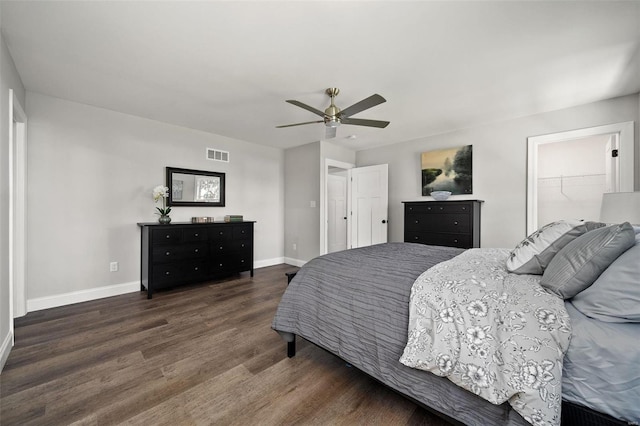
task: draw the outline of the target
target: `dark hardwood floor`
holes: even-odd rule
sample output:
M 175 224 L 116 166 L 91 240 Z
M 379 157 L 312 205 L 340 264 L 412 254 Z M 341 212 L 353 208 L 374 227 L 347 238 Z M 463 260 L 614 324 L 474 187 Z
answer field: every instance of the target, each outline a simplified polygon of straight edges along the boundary
M 309 424 L 418 425 L 443 426 L 447 423 L 391 391 L 332 355 L 299 338 L 296 358 L 286 358 L 286 345 L 270 327 L 276 307 L 286 287 L 285 273 L 298 269 L 286 264 L 256 270 L 253 279 L 246 273 L 228 280 L 161 291 L 148 301 L 145 293 L 135 293 L 31 313 L 17 320 L 15 330 L 16 343 L 0 376 L 0 425 L 109 425 L 113 424 L 168 425 L 260 425 Z

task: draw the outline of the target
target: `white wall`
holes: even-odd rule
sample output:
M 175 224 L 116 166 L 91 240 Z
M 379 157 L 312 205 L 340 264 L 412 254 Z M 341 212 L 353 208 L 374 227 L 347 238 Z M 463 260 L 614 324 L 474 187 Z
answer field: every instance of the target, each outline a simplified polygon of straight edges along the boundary
M 0 370 L 2 369 L 10 351 L 12 343 L 11 325 L 13 320 L 10 310 L 9 254 L 9 155 L 10 103 L 9 90 L 13 89 L 18 100 L 24 107 L 25 103 L 25 90 L 14 64 L 13 60 L 2 37 L 2 32 L 0 27 Z
M 286 262 L 295 265 L 300 265 L 319 254 L 319 233 L 320 215 L 319 210 L 320 198 L 320 141 L 285 150 L 285 225 L 284 238 L 285 244 L 284 251 Z M 316 207 L 311 207 L 313 202 Z
M 139 289 L 140 259 L 140 231 L 136 223 L 158 221 L 151 193 L 154 186 L 165 184 L 165 166 L 222 172 L 226 173 L 226 207 L 174 207 L 171 213 L 173 222 L 189 221 L 194 216 L 212 216 L 221 221 L 225 214 L 242 214 L 246 220 L 255 220 L 255 266 L 283 263 L 283 208 L 284 198 L 283 154 L 281 150 L 72 102 L 28 92 L 26 109 L 29 120 L 28 162 L 29 176 L 28 189 L 27 294 L 29 310 L 58 305 L 84 297 L 93 298 L 106 288 L 121 292 Z M 215 162 L 204 158 L 207 146 L 230 152 L 230 163 Z M 109 264 L 112 260 L 119 262 L 119 272 L 109 272 Z
M 640 188 L 638 168 L 640 153 L 638 141 L 639 96 L 636 94 L 567 109 L 515 119 L 423 138 L 390 146 L 358 151 L 356 155 L 358 167 L 389 162 L 389 210 L 390 228 L 389 241 L 403 241 L 403 201 L 429 199 L 420 195 L 420 154 L 424 151 L 473 144 L 473 195 L 453 197 L 452 199 L 480 199 L 486 202 L 482 205 L 481 242 L 482 247 L 514 247 L 526 234 L 526 213 L 527 137 L 627 121 L 636 121 L 636 188 Z

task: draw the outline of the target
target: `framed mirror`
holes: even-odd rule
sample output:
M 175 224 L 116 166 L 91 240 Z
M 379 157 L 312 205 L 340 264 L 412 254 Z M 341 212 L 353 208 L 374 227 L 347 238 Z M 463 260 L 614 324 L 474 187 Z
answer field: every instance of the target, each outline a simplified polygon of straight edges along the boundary
M 169 189 L 168 206 L 192 206 L 225 207 L 225 173 L 166 167 L 166 184 Z

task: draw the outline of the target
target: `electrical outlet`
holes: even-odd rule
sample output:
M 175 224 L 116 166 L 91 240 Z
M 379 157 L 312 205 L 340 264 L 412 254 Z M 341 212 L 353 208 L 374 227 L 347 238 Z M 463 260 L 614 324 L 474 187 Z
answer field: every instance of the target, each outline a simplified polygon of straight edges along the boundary
M 297 244 L 295 243 L 293 243 L 293 249 L 294 251 L 297 250 Z
M 117 272 L 118 270 L 118 262 L 111 262 L 110 265 L 110 272 Z

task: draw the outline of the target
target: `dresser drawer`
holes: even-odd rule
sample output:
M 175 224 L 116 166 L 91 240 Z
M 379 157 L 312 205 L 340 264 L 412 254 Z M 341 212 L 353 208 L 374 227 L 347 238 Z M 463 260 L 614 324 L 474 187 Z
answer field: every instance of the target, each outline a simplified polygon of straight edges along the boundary
M 183 234 L 183 240 L 186 242 L 208 241 L 208 230 L 203 227 L 195 228 L 188 228 L 184 229 Z
M 441 232 L 464 233 L 468 233 L 471 231 L 472 223 L 472 217 L 468 214 L 425 215 L 407 214 L 405 221 L 405 228 L 412 230 L 419 230 Z
M 208 262 L 202 260 L 192 262 L 187 262 L 183 264 L 181 270 L 185 281 L 192 281 L 205 280 L 209 272 L 208 270 L 209 268 Z
M 253 252 L 247 252 L 243 253 L 239 253 L 236 258 L 235 264 L 239 271 L 250 271 L 253 267 L 253 255 L 252 257 Z
M 209 237 L 210 241 L 215 242 L 222 242 L 231 240 L 233 236 L 233 230 L 231 226 L 213 226 L 209 231 Z
M 236 252 L 238 251 L 251 253 L 252 251 L 253 246 L 251 240 L 244 239 L 246 240 L 233 240 L 230 245 L 230 250 Z
M 182 272 L 181 265 L 174 263 L 164 264 L 157 265 L 153 267 L 152 278 L 155 286 L 158 287 L 162 286 L 164 287 L 172 285 L 184 281 L 184 276 Z
M 236 240 L 243 239 L 247 239 L 251 238 L 253 234 L 252 229 L 252 225 L 235 225 L 233 228 L 233 239 Z
M 184 259 L 202 258 L 208 256 L 208 250 L 209 246 L 207 242 L 202 242 L 198 243 L 185 244 L 182 248 L 183 248 L 182 253 Z
M 447 246 L 451 247 L 466 248 L 472 247 L 473 243 L 471 234 L 461 234 L 427 233 L 411 233 L 407 231 L 405 235 L 405 242 L 412 242 L 430 245 Z
M 236 263 L 234 257 L 230 255 L 219 255 L 214 259 L 210 265 L 210 272 L 215 275 L 225 273 L 236 270 Z
M 161 228 L 159 229 L 153 229 L 151 232 L 153 245 L 164 244 L 170 244 L 177 243 L 181 242 L 182 238 L 182 229 L 178 228 L 173 229 L 167 228 Z
M 445 202 L 430 202 L 422 204 L 417 203 L 415 204 L 407 204 L 405 207 L 405 212 L 407 215 L 413 213 L 422 215 L 427 214 L 434 214 L 471 213 L 473 207 L 472 203 L 465 203 L 457 202 L 459 203 Z
M 215 241 L 210 244 L 210 253 L 214 256 L 222 255 L 228 253 L 232 251 L 234 242 L 232 241 L 221 240 L 219 241 Z
M 208 251 L 208 245 L 205 241 L 201 243 L 195 243 L 180 245 L 161 245 L 153 247 L 152 254 L 152 263 L 164 263 L 186 259 L 203 257 L 207 255 Z

